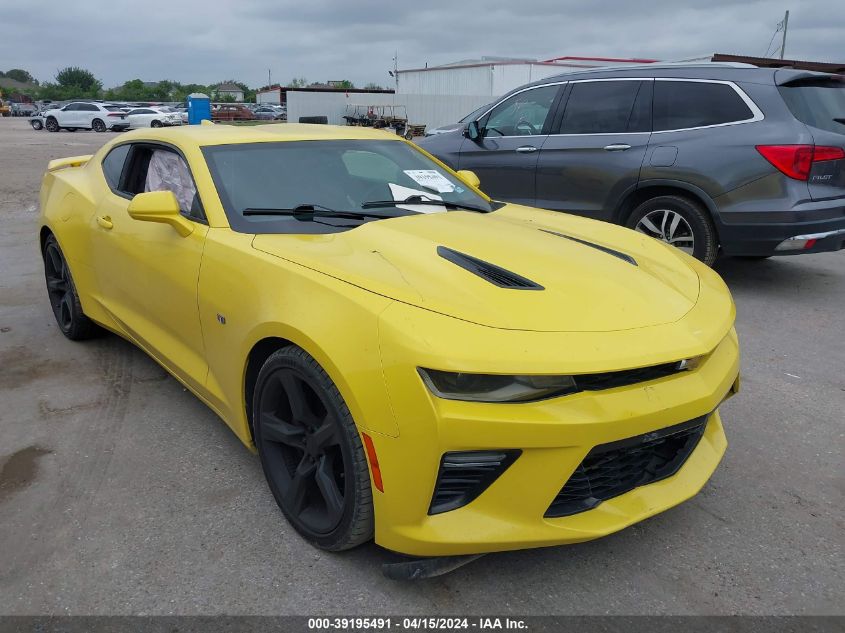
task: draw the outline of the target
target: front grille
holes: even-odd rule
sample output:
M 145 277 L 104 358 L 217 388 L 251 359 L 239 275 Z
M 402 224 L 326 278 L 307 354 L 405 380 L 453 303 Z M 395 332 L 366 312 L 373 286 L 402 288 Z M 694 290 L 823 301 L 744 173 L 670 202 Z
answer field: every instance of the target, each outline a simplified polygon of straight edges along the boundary
M 696 447 L 706 426 L 707 415 L 684 423 L 642 435 L 594 447 L 578 467 L 555 498 L 545 513 L 546 518 L 568 516 L 594 508 L 602 502 L 630 491 L 637 487 L 660 481 L 676 473 Z
M 684 360 L 657 365 L 626 370 L 591 374 L 575 375 L 574 378 L 579 391 L 590 391 L 607 389 L 635 384 L 665 377 L 685 370 L 686 366 Z
M 443 455 L 428 515 L 438 514 L 459 508 L 471 502 L 493 483 L 516 459 L 520 455 L 520 450 L 508 450 L 504 451 L 471 451 L 449 452 Z

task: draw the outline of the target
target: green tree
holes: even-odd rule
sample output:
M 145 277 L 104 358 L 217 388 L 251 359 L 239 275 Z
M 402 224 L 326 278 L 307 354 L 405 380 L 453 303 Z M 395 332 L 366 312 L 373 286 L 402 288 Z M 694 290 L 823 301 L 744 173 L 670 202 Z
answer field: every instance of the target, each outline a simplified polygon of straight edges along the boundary
M 355 87 L 353 83 L 349 80 L 344 80 L 337 82 L 336 87 L 342 89 L 354 89 Z
M 9 78 L 13 79 L 22 83 L 32 84 L 37 85 L 38 81 L 27 71 L 22 69 L 14 68 L 16 69 L 11 69 L 5 72 L 5 76 Z
M 371 90 L 383 90 L 383 87 L 378 84 L 373 82 L 368 82 L 364 87 L 364 89 Z
M 298 78 L 294 78 L 289 82 L 288 87 L 295 88 L 302 88 L 307 87 L 308 83 L 307 79 L 303 77 Z
M 98 98 L 102 89 L 102 83 L 89 71 L 76 67 L 68 67 L 56 72 L 55 83 L 45 82 L 40 93 L 40 98 L 61 99 L 84 98 Z

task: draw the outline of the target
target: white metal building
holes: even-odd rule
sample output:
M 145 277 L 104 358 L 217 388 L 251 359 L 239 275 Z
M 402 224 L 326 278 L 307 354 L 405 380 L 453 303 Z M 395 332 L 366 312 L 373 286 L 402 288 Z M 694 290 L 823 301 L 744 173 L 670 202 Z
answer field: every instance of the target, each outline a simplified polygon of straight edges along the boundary
M 658 60 L 584 57 L 565 56 L 542 61 L 525 59 L 513 59 L 484 57 L 479 60 L 467 60 L 439 66 L 398 71 L 398 94 L 463 95 L 497 97 L 523 84 L 571 70 L 607 66 L 623 66 L 650 63 Z

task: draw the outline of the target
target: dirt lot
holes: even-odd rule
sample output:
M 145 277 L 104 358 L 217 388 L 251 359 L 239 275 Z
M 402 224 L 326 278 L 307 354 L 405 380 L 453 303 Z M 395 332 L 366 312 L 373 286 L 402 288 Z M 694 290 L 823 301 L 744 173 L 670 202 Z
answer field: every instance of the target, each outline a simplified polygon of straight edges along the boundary
M 209 410 L 137 349 L 112 335 L 84 344 L 72 344 L 59 334 L 46 300 L 35 226 L 39 178 L 49 158 L 90 153 L 114 134 L 33 132 L 24 120 L 0 119 L 0 614 L 321 614 L 434 614 L 843 613 L 843 429 L 845 425 L 845 252 L 753 262 L 726 259 L 717 266 L 736 296 L 743 353 L 744 391 L 723 409 L 730 449 L 711 482 L 690 502 L 611 537 L 583 545 L 488 556 L 448 576 L 414 584 L 398 584 L 382 578 L 378 566 L 386 555 L 372 544 L 342 555 L 321 554 L 303 542 L 285 523 L 268 490 L 258 462 Z

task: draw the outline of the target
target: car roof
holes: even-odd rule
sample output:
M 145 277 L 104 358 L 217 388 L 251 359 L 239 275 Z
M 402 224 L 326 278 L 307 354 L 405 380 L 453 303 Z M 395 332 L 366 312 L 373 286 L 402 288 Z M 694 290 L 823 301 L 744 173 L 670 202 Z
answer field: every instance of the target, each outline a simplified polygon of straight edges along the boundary
M 632 78 L 637 77 L 650 78 L 707 79 L 772 85 L 775 81 L 774 76 L 778 73 L 778 83 L 789 80 L 793 74 L 798 77 L 807 75 L 807 71 L 783 68 L 762 68 L 748 64 L 728 62 L 708 62 L 706 63 L 666 63 L 640 64 L 631 66 L 607 67 L 574 70 L 551 76 L 520 86 L 517 90 L 530 86 L 547 84 L 558 81 L 611 78 Z M 814 73 L 820 76 L 830 76 L 825 73 Z
M 188 145 L 203 146 L 284 141 L 329 140 L 389 140 L 402 141 L 401 137 L 392 132 L 357 126 L 339 126 L 315 124 L 281 123 L 281 124 L 246 126 L 219 124 L 190 125 L 167 128 L 145 129 L 126 132 L 120 136 L 121 141 L 162 141 L 184 146 Z

